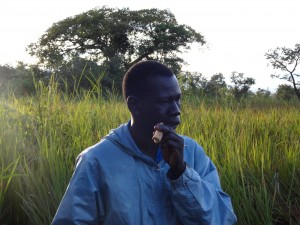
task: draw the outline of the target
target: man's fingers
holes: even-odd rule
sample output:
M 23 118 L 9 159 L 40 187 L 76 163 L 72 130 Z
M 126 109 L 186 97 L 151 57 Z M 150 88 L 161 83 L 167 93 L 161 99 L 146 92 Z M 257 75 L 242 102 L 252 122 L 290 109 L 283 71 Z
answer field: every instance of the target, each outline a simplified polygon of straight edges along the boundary
M 169 140 L 165 141 L 161 143 L 161 147 L 164 149 L 180 149 L 180 145 L 179 147 L 180 143 L 176 140 Z
M 162 124 L 158 124 L 154 126 L 154 129 L 162 132 L 165 134 L 172 133 L 176 133 L 174 129 L 172 127 Z
M 184 139 L 177 134 L 175 133 L 169 133 L 165 134 L 165 132 L 162 138 L 161 143 L 162 144 L 170 141 L 174 141 L 178 144 L 176 145 L 183 145 L 184 140 L 182 140 Z

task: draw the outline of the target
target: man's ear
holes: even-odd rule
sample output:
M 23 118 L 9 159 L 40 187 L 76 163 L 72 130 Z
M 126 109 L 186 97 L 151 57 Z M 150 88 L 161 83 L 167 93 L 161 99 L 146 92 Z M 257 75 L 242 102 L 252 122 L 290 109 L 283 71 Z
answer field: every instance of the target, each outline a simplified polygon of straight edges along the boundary
M 131 114 L 135 116 L 140 114 L 140 103 L 138 99 L 139 98 L 137 98 L 134 96 L 128 96 L 126 101 L 127 103 L 128 108 L 131 113 Z

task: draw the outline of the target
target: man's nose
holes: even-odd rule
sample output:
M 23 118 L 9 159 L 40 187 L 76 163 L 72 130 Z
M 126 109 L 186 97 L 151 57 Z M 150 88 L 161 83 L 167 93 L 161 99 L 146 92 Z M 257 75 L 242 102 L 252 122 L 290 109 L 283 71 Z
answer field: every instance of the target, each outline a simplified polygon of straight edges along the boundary
M 180 103 L 179 103 L 176 101 L 175 100 L 172 104 L 172 106 L 170 110 L 170 114 L 173 116 L 179 116 L 181 114 L 180 107 Z

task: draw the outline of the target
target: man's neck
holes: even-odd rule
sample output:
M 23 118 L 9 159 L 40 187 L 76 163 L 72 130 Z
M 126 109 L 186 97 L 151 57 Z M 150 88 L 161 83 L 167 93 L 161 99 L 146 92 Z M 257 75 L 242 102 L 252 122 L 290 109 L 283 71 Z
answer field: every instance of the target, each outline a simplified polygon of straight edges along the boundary
M 130 131 L 131 134 L 136 144 L 143 153 L 144 153 L 155 160 L 156 156 L 158 145 L 154 143 L 152 139 L 152 135 L 153 131 L 151 130 L 147 130 L 144 128 L 140 127 L 136 124 L 131 124 Z

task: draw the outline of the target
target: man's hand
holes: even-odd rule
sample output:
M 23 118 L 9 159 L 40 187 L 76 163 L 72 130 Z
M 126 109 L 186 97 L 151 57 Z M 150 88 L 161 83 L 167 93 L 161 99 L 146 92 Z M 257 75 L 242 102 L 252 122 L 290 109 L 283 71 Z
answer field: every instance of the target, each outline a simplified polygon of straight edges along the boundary
M 176 179 L 180 177 L 181 175 L 185 170 L 186 166 L 184 162 L 184 140 L 177 134 L 173 128 L 163 124 L 159 124 L 154 127 L 154 129 L 163 132 L 163 136 L 161 141 L 160 144 L 161 147 L 164 160 L 169 164 L 170 168 L 169 172 L 168 173 L 168 177 L 171 179 Z

